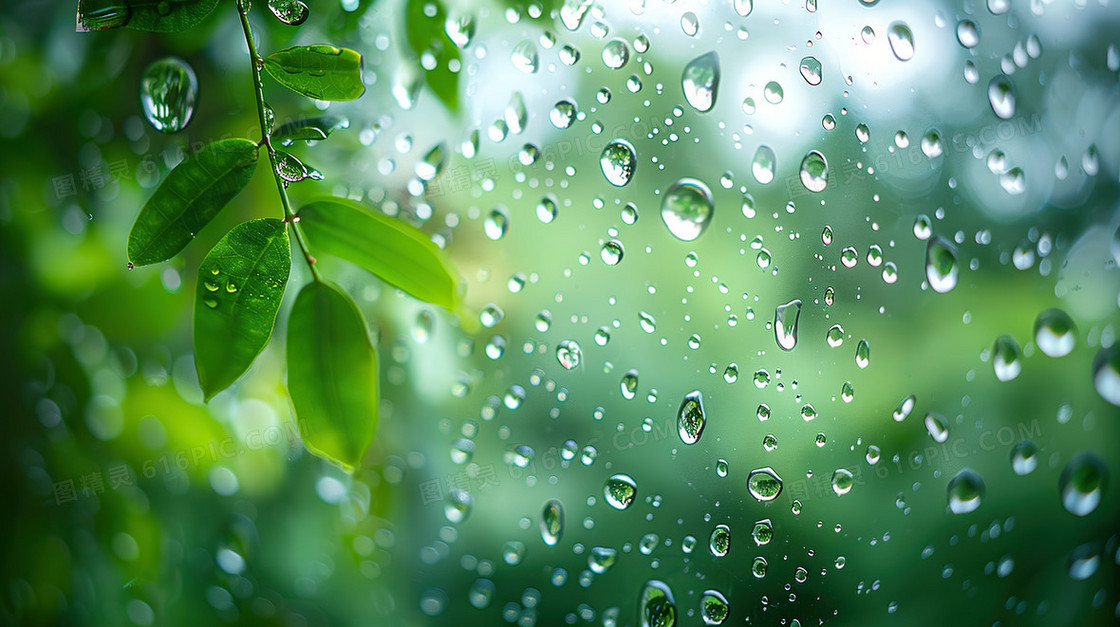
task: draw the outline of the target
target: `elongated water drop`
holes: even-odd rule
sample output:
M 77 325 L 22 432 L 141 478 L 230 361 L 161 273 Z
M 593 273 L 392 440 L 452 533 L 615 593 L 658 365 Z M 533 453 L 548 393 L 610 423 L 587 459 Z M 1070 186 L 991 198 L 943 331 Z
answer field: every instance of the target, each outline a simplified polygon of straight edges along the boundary
M 774 327 L 775 338 L 778 345 L 782 349 L 788 351 L 793 349 L 797 343 L 798 322 L 802 304 L 801 299 L 794 299 L 782 305 L 777 306 L 775 310 Z
M 639 374 L 637 370 L 633 369 L 626 372 L 621 379 L 620 386 L 621 393 L 624 399 L 631 400 L 635 398 L 639 379 L 638 380 Z
M 855 361 L 858 367 L 862 369 L 866 368 L 869 364 L 870 356 L 870 347 L 869 342 L 865 339 L 861 339 L 857 346 L 855 356 Z
M 276 151 L 277 160 L 276 163 L 276 172 L 284 181 L 291 182 L 298 182 L 310 177 L 310 173 L 306 165 L 293 155 L 284 151 Z
M 776 499 L 782 491 L 783 483 L 781 479 L 771 467 L 765 467 L 752 470 L 748 477 L 747 484 L 749 493 L 757 500 L 761 502 L 767 502 Z
M 661 217 L 672 235 L 683 241 L 693 241 L 702 234 L 710 222 L 714 209 L 711 192 L 705 184 L 698 180 L 690 178 L 681 178 L 663 192 L 661 208 Z
M 949 482 L 947 486 L 948 508 L 955 514 L 962 514 L 972 512 L 978 508 L 985 493 L 985 485 L 981 476 L 970 468 L 963 468 Z
M 712 555 L 716 557 L 722 557 L 728 554 L 730 547 L 731 535 L 729 527 L 725 524 L 719 524 L 712 531 L 709 542 L 709 548 Z
M 752 174 L 757 182 L 764 185 L 773 181 L 775 175 L 776 159 L 775 153 L 773 149 L 766 145 L 760 145 L 756 151 L 752 163 Z
M 466 48 L 472 40 L 476 31 L 476 23 L 473 14 L 469 13 L 465 13 L 455 16 L 449 16 L 445 23 L 445 31 L 451 41 L 460 49 Z
M 893 413 L 893 417 L 895 421 L 900 422 L 904 420 L 912 411 L 916 403 L 916 397 L 912 393 L 903 399 Z
M 1067 511 L 1077 516 L 1086 516 L 1096 510 L 1100 503 L 1108 482 L 1108 473 L 1106 465 L 1095 453 L 1082 451 L 1075 454 L 1066 465 L 1059 479 L 1059 491 L 1063 505 Z
M 565 0 L 559 11 L 561 21 L 568 30 L 573 31 L 578 30 L 588 10 L 592 4 L 592 0 Z
M 1098 351 L 1093 360 L 1092 367 L 1094 385 L 1099 395 L 1111 404 L 1120 406 L 1120 343 L 1114 343 L 1108 348 L 1103 348 Z
M 309 15 L 309 10 L 306 4 L 299 0 L 268 0 L 268 7 L 275 17 L 282 22 L 288 25 L 299 25 L 306 21 Z
M 470 514 L 473 508 L 473 496 L 468 492 L 461 489 L 452 489 L 448 493 L 444 509 L 445 516 L 449 522 L 456 523 L 464 522 Z
M 996 339 L 992 349 L 993 368 L 998 381 L 1009 381 L 1014 379 L 1020 374 L 1022 366 L 1021 361 L 1021 350 L 1015 339 L 1007 335 L 1003 335 Z
M 638 609 L 638 619 L 640 627 L 676 627 L 676 609 L 672 591 L 666 583 L 656 580 L 649 580 L 644 584 L 639 598 Z
M 445 144 L 441 143 L 435 146 L 424 155 L 423 159 L 415 164 L 414 169 L 417 177 L 423 181 L 431 181 L 441 172 L 446 160 L 445 152 L 446 148 Z
M 511 53 L 511 61 L 515 67 L 525 73 L 530 74 L 537 72 L 539 65 L 539 54 L 536 44 L 530 39 L 526 39 L 517 44 L 513 49 Z
M 1014 115 L 1016 102 L 1013 86 L 1007 76 L 1001 74 L 994 77 L 990 82 L 988 88 L 988 98 L 993 111 L 1000 119 L 1009 119 Z
M 604 485 L 604 495 L 606 500 L 610 506 L 618 510 L 625 510 L 631 505 L 635 497 L 637 489 L 636 482 L 629 476 L 625 474 L 615 474 L 608 478 Z
M 811 192 L 821 192 L 827 187 L 829 170 L 827 161 L 821 152 L 813 150 L 805 155 L 800 165 L 799 175 L 801 182 L 805 188 Z
M 949 433 L 949 425 L 947 419 L 943 415 L 931 411 L 926 413 L 924 423 L 931 438 L 940 443 L 947 441 Z
M 545 544 L 549 546 L 554 546 L 558 544 L 563 534 L 564 528 L 564 509 L 562 503 L 556 499 L 550 499 L 543 507 L 540 520 L 540 533 Z
M 1011 455 L 1011 463 L 1013 471 L 1018 475 L 1023 476 L 1029 474 L 1034 471 L 1038 464 L 1038 448 L 1031 440 L 1024 440 L 1019 442 L 1012 448 Z
M 128 3 L 120 0 L 86 0 L 79 3 L 79 11 L 77 15 L 76 32 L 88 32 L 122 27 L 126 25 L 131 17 L 131 9 Z
M 897 20 L 888 27 L 888 39 L 890 47 L 895 56 L 901 61 L 908 61 L 914 56 L 914 42 L 913 35 L 909 27 L 906 23 Z
M 678 409 L 678 430 L 681 440 L 686 444 L 695 444 L 700 438 L 704 429 L 706 422 L 702 393 L 697 389 L 685 395 Z
M 157 130 L 164 133 L 175 133 L 185 128 L 191 119 L 198 99 L 198 83 L 193 69 L 184 61 L 175 57 L 167 57 L 150 64 L 142 76 L 140 88 L 140 96 L 143 112 L 149 123 Z
M 1048 356 L 1056 358 L 1066 356 L 1074 349 L 1076 342 L 1076 328 L 1071 318 L 1064 310 L 1052 308 L 1040 312 L 1036 318 L 1034 325 L 1035 342 L 1041 351 Z
M 616 38 L 608 42 L 604 47 L 602 51 L 602 59 L 605 66 L 611 69 L 620 69 L 626 65 L 630 56 L 629 48 L 625 40 Z
M 686 65 L 682 73 L 682 87 L 685 98 L 689 105 L 701 112 L 706 112 L 712 109 L 717 98 L 720 79 L 720 63 L 717 53 L 713 51 L 695 58 Z
M 604 147 L 600 157 L 601 168 L 607 181 L 617 187 L 622 187 L 629 183 L 634 173 L 637 163 L 637 159 L 634 147 L 627 141 L 623 139 L 614 139 Z
M 712 588 L 704 592 L 701 597 L 700 602 L 701 617 L 705 625 L 719 625 L 723 623 L 729 615 L 729 605 L 725 596 Z
M 947 293 L 956 287 L 960 270 L 957 262 L 955 246 L 940 236 L 936 236 L 928 240 L 926 252 L 926 278 L 931 288 L 938 293 Z
M 820 61 L 813 56 L 807 56 L 802 58 L 799 69 L 801 75 L 808 84 L 812 86 L 819 85 L 822 81 L 822 67 Z
M 837 495 L 845 495 L 852 489 L 854 482 L 852 474 L 848 469 L 840 468 L 835 470 L 832 476 L 831 484 L 834 491 Z
M 772 523 L 770 519 L 763 519 L 755 522 L 752 531 L 752 536 L 757 546 L 763 546 L 767 544 L 772 540 L 774 533 Z

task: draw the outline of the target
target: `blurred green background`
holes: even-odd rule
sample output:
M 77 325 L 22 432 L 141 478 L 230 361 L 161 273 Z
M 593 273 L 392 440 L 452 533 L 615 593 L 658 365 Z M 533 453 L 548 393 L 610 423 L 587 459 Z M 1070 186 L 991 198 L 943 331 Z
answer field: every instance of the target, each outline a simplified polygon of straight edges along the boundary
M 225 1 L 199 29 L 169 36 L 123 30 L 75 34 L 73 3 L 13 0 L 0 8 L 0 250 L 4 419 L 4 553 L 0 621 L 13 624 L 575 624 L 638 625 L 641 587 L 653 578 L 673 589 L 679 625 L 702 624 L 700 596 L 715 589 L 730 602 L 729 624 L 1114 624 L 1120 616 L 1120 502 L 1107 474 L 1120 467 L 1120 410 L 1101 394 L 1117 395 L 1120 127 L 1120 11 L 1102 2 L 754 2 L 665 2 L 447 2 L 448 16 L 474 24 L 456 71 L 428 74 L 439 93 L 459 94 L 455 111 L 418 79 L 431 61 L 407 46 L 402 1 L 313 2 L 309 21 L 296 29 L 277 22 L 259 0 L 251 15 L 262 53 L 295 44 L 329 42 L 362 52 L 367 93 L 354 103 L 316 103 L 264 86 L 279 121 L 330 111 L 350 121 L 325 142 L 291 149 L 327 179 L 292 184 L 293 202 L 325 192 L 365 200 L 428 231 L 449 253 L 468 284 L 463 316 L 427 307 L 339 260 L 322 259 L 323 272 L 359 300 L 381 355 L 383 396 L 379 434 L 353 477 L 303 451 L 283 382 L 283 306 L 274 342 L 240 383 L 204 405 L 190 352 L 190 294 L 201 255 L 230 227 L 246 218 L 282 215 L 271 177 L 262 172 L 183 255 L 159 266 L 127 271 L 124 242 L 138 208 L 185 151 L 228 135 L 259 139 L 245 49 L 233 3 Z M 169 55 L 193 66 L 201 88 L 194 118 L 181 134 L 160 135 L 142 118 L 138 90 L 144 68 Z M 661 195 L 684 176 L 705 182 L 715 206 L 708 228 L 694 242 L 675 239 L 661 219 Z M 1081 517 L 1062 507 L 1061 476 L 1085 451 L 1105 469 L 1097 508 Z M 926 284 L 926 241 L 915 236 L 920 215 L 955 248 L 960 282 L 944 295 Z M 720 82 L 712 111 L 698 112 L 683 97 L 681 74 L 687 62 L 712 50 L 720 58 Z M 1037 347 L 1034 321 L 1049 308 L 1063 309 L 1075 323 L 1073 352 L 1052 358 Z M 603 177 L 599 153 L 616 137 L 630 141 L 638 157 L 631 182 L 615 188 Z M 976 510 L 954 515 L 947 506 L 948 481 L 966 467 L 983 477 L 985 491 Z M 677 406 L 692 389 L 702 391 L 708 423 L 698 444 L 686 445 L 677 434 Z M 780 351 L 773 331 L 774 308 L 793 299 L 802 300 L 796 348 Z M 633 506 L 618 512 L 603 500 L 603 483 L 616 472 L 630 475 L 639 487 Z M 785 482 L 777 500 L 759 503 L 745 488 L 750 470 L 770 466 Z M 1007 382 L 996 377 L 992 344 L 1006 334 L 1018 343 L 1020 374 Z M 819 194 L 803 187 L 798 167 L 811 149 L 828 159 L 828 184 Z M 538 521 L 550 498 L 564 503 L 564 535 L 554 547 L 543 542 Z M 1015 115 L 998 118 L 988 98 L 990 80 L 1002 75 L 1014 86 Z M 436 145 L 448 156 L 440 174 L 425 186 L 414 167 Z M 1012 449 L 1025 439 L 1037 446 L 1036 469 L 1022 476 L 1012 469 Z M 603 574 L 588 570 L 593 547 L 615 548 L 618 562 Z M 707 543 L 717 524 L 731 528 L 730 552 L 716 558 Z M 581 345 L 580 364 L 567 370 L 555 354 L 564 339 Z M 772 181 L 753 172 L 760 145 L 777 155 Z M 928 411 L 945 416 L 949 435 L 937 443 L 922 423 Z M 579 111 L 569 128 L 556 128 L 553 109 L 566 99 Z M 896 22 L 913 32 L 913 58 L 888 36 Z M 810 55 L 822 65 L 820 85 L 804 79 L 799 68 Z M 831 487 L 835 470 L 849 469 L 855 484 L 842 496 Z M 750 529 L 768 517 L 775 539 L 759 547 Z M 467 517 L 448 505 L 458 489 L 472 495 Z M 910 417 L 896 422 L 891 414 L 909 394 L 917 399 Z M 629 54 L 619 69 L 604 64 L 620 40 Z M 624 250 L 614 266 L 600 252 L 612 239 Z M 638 371 L 634 399 L 621 390 L 629 371 Z M 856 364 L 861 339 L 871 347 L 866 368 Z M 307 271 L 297 263 L 290 282 L 303 285 Z

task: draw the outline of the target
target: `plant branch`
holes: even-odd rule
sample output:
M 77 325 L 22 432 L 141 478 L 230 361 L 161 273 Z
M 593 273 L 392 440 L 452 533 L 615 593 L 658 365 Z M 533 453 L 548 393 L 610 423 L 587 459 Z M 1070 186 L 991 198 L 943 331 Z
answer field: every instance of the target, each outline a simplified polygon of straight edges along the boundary
M 278 189 L 284 212 L 284 221 L 291 226 L 294 237 L 315 280 L 320 281 L 321 277 L 317 268 L 315 258 L 310 254 L 305 237 L 298 223 L 298 218 L 292 210 L 287 193 L 286 183 L 278 173 L 276 152 L 271 143 L 268 125 L 266 118 L 266 104 L 264 100 L 261 73 L 263 62 L 257 51 L 248 16 L 249 8 L 247 3 L 237 2 L 238 11 L 249 53 L 254 84 L 254 93 L 259 123 L 262 136 L 261 142 L 267 151 L 270 167 Z

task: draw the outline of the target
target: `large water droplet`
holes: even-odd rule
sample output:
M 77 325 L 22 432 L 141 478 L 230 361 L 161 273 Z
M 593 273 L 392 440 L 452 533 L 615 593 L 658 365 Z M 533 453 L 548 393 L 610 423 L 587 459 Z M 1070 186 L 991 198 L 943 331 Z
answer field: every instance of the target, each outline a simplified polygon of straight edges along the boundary
M 478 609 L 484 609 L 489 606 L 496 592 L 496 586 L 491 580 L 483 578 L 478 578 L 472 585 L 468 593 L 468 599 L 471 605 Z
M 601 153 L 600 162 L 601 168 L 607 181 L 617 187 L 622 187 L 629 183 L 635 171 L 637 160 L 634 147 L 627 141 L 623 139 L 615 139 L 607 144 Z
M 711 192 L 705 184 L 698 180 L 690 178 L 682 178 L 673 184 L 662 193 L 661 216 L 672 235 L 683 241 L 693 241 L 702 234 L 710 222 L 714 209 Z
M 579 344 L 574 340 L 562 340 L 557 346 L 556 353 L 556 357 L 561 366 L 568 370 L 578 367 L 581 361 L 582 353 Z
M 912 393 L 903 399 L 893 413 L 893 417 L 895 421 L 900 422 L 904 420 L 912 411 L 916 403 L 916 397 Z
M 516 68 L 525 73 L 531 74 L 537 72 L 539 65 L 539 54 L 536 44 L 530 39 L 526 39 L 517 44 L 513 49 L 511 53 L 511 60 Z
M 427 152 L 422 159 L 415 164 L 414 169 L 417 177 L 423 181 L 430 181 L 436 177 L 442 170 L 446 160 L 446 147 L 444 143 L 439 143 Z
M 832 488 L 837 495 L 843 495 L 848 493 L 854 485 L 854 481 L 852 473 L 848 469 L 840 468 L 835 470 L 832 476 Z
M 311 170 L 297 158 L 293 155 L 284 151 L 276 151 L 276 172 L 284 181 L 291 182 L 298 182 L 311 177 Z
M 752 531 L 752 536 L 757 546 L 763 546 L 769 543 L 772 539 L 774 533 L 772 523 L 769 519 L 763 519 L 755 522 Z
M 629 48 L 627 44 L 624 40 L 616 38 L 608 42 L 604 47 L 602 51 L 602 59 L 605 66 L 611 69 L 620 69 L 626 65 L 630 56 Z
M 1016 102 L 1014 90 L 1012 84 L 1007 76 L 1001 74 L 994 77 L 990 82 L 988 88 L 988 98 L 993 111 L 1000 119 L 1009 119 L 1014 115 Z
M 571 100 L 565 99 L 556 103 L 549 114 L 549 118 L 554 127 L 560 129 L 565 129 L 570 126 L 576 117 L 577 113 L 577 108 L 575 103 Z
M 288 25 L 299 25 L 306 21 L 309 15 L 309 10 L 306 4 L 299 0 L 268 0 L 268 7 L 275 17 L 282 22 Z
M 730 547 L 731 535 L 729 527 L 725 524 L 720 524 L 715 527 L 710 535 L 709 548 L 712 555 L 716 557 L 722 557 L 727 555 Z
M 1111 347 L 1100 349 L 1094 357 L 1092 368 L 1094 385 L 1100 396 L 1113 405 L 1120 406 L 1120 343 L 1114 343 Z
M 981 476 L 970 468 L 963 468 L 949 482 L 947 487 L 948 507 L 955 514 L 962 514 L 972 512 L 978 508 L 985 493 L 985 485 Z
M 1097 572 L 1101 559 L 1101 546 L 1099 542 L 1090 542 L 1078 546 L 1071 553 L 1067 565 L 1068 574 L 1073 580 L 1082 581 L 1087 579 Z
M 625 474 L 615 474 L 608 478 L 604 485 L 604 495 L 609 505 L 618 510 L 625 510 L 631 505 L 635 497 L 637 489 L 636 482 L 629 476 Z
M 776 156 L 773 149 L 766 145 L 760 145 L 756 151 L 752 163 L 752 174 L 756 180 L 761 184 L 767 184 L 774 180 L 776 162 Z
M 947 293 L 957 286 L 960 270 L 957 262 L 955 246 L 940 236 L 932 237 L 927 243 L 926 256 L 926 276 L 930 286 L 936 293 Z
M 937 442 L 942 443 L 947 441 L 949 433 L 949 425 L 947 419 L 941 414 L 931 411 L 926 414 L 924 423 L 930 436 Z
M 816 150 L 812 150 L 806 154 L 801 163 L 799 173 L 801 182 L 806 189 L 812 192 L 821 192 L 827 187 L 829 170 L 827 162 L 823 154 Z
M 544 504 L 542 511 L 539 526 L 542 539 L 547 546 L 554 546 L 558 544 L 563 534 L 564 528 L 564 509 L 562 503 L 556 499 L 552 499 Z
M 956 32 L 958 41 L 964 48 L 969 49 L 973 48 L 979 44 L 980 40 L 980 32 L 976 22 L 966 19 L 958 23 Z
M 1043 353 L 1051 357 L 1062 357 L 1067 355 L 1074 349 L 1076 342 L 1076 328 L 1071 318 L 1065 311 L 1055 308 L 1050 308 L 1039 313 L 1034 324 L 1034 334 L 1036 344 Z
M 749 16 L 753 8 L 753 0 L 733 0 L 733 6 L 734 10 L 739 16 L 744 17 Z
M 710 588 L 701 595 L 700 603 L 701 617 L 705 625 L 719 625 L 723 623 L 729 615 L 729 605 L 726 598 L 719 592 Z
M 1062 502 L 1066 510 L 1078 516 L 1086 516 L 1096 510 L 1100 503 L 1108 482 L 1108 471 L 1104 463 L 1095 453 L 1082 451 L 1075 454 L 1066 465 L 1059 479 L 1059 489 Z
M 998 381 L 1009 381 L 1014 379 L 1020 374 L 1022 366 L 1021 361 L 1021 351 L 1019 345 L 1013 337 L 1003 335 L 996 339 L 992 350 L 993 368 Z
M 140 97 L 143 111 L 147 120 L 156 130 L 166 133 L 178 132 L 187 126 L 192 116 L 198 97 L 198 83 L 193 69 L 184 61 L 175 57 L 167 57 L 150 64 L 142 76 L 140 88 Z
M 820 61 L 813 56 L 806 56 L 801 60 L 800 67 L 800 74 L 809 85 L 814 86 L 819 85 L 822 81 L 822 67 Z
M 469 13 L 464 13 L 456 16 L 448 16 L 445 25 L 445 31 L 449 38 L 458 48 L 463 49 L 467 47 L 471 42 L 476 32 L 476 22 L 473 14 Z
M 720 63 L 717 53 L 713 51 L 695 58 L 686 65 L 682 73 L 682 86 L 685 98 L 689 105 L 701 112 L 706 112 L 712 109 L 717 98 L 720 79 Z
M 607 547 L 597 546 L 592 548 L 588 557 L 588 564 L 591 571 L 597 574 L 601 574 L 607 571 L 616 562 L 618 553 L 616 549 Z
M 131 10 L 128 2 L 107 0 L 98 4 L 101 6 L 91 6 L 95 3 L 87 2 L 81 3 L 79 12 L 77 16 L 76 32 L 86 32 L 116 28 L 126 25 L 131 17 Z
M 891 24 L 888 29 L 888 39 L 890 47 L 895 56 L 901 61 L 908 61 L 914 56 L 914 42 L 913 35 L 909 27 L 905 22 L 897 21 Z
M 456 523 L 463 522 L 470 514 L 473 508 L 473 496 L 468 492 L 461 489 L 452 489 L 448 493 L 444 509 L 445 516 L 449 522 Z
M 568 30 L 573 31 L 577 30 L 580 26 L 589 8 L 591 7 L 593 0 L 565 0 L 560 9 L 560 15 L 561 21 Z
M 1031 440 L 1024 440 L 1017 443 L 1012 449 L 1010 457 L 1013 471 L 1018 475 L 1023 476 L 1031 473 L 1038 466 L 1038 448 Z
M 700 438 L 704 429 L 706 422 L 702 393 L 697 389 L 685 395 L 678 409 L 678 430 L 681 440 L 686 444 L 695 444 Z
M 638 619 L 641 627 L 676 627 L 676 609 L 672 592 L 668 585 L 658 580 L 649 580 L 644 585 L 638 602 Z
M 764 467 L 752 471 L 749 475 L 747 480 L 748 490 L 755 499 L 763 502 L 772 501 L 778 497 L 782 490 L 783 486 L 782 480 L 771 467 Z
M 784 350 L 788 351 L 793 349 L 797 343 L 798 322 L 802 304 L 801 299 L 795 299 L 776 307 L 773 326 L 776 340 L 779 347 Z

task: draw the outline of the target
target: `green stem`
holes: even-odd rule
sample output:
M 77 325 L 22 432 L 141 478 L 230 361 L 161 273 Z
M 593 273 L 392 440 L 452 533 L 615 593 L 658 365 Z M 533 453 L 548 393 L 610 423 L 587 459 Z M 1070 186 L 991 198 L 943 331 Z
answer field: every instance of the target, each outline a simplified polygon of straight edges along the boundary
M 263 95 L 263 85 L 260 72 L 263 62 L 257 51 L 248 18 L 248 7 L 242 8 L 242 3 L 238 2 L 238 10 L 250 56 L 257 113 L 262 136 L 261 144 L 266 148 L 274 180 L 276 181 L 284 212 L 284 221 L 290 225 L 295 239 L 314 279 L 320 281 L 321 277 L 317 268 L 315 258 L 310 254 L 305 237 L 298 223 L 298 218 L 292 210 L 288 196 L 285 182 L 278 173 L 276 152 L 271 143 L 265 112 L 265 103 Z

